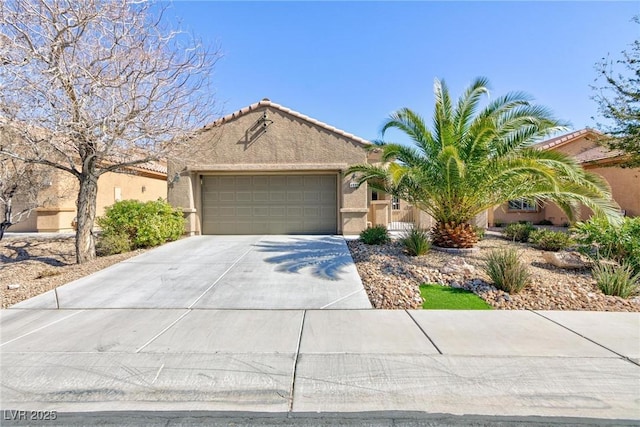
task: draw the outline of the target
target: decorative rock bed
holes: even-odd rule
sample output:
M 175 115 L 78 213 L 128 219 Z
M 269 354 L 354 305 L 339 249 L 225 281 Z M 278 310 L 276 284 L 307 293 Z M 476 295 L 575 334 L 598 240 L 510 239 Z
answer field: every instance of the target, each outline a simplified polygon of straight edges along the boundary
M 533 248 L 528 245 L 509 241 L 489 235 L 477 245 L 479 250 L 465 254 L 452 254 L 434 251 L 419 257 L 408 256 L 399 242 L 395 241 L 379 246 L 368 246 L 357 240 L 349 241 L 348 245 L 372 304 L 375 308 L 394 309 L 414 309 L 423 306 L 418 286 L 423 283 L 438 283 L 442 285 L 467 289 L 477 294 L 495 308 L 500 309 L 565 310 L 613 311 L 640 311 L 640 298 L 626 299 L 604 295 L 597 287 L 588 268 L 565 270 L 554 266 L 545 261 L 542 251 Z M 491 249 L 513 247 L 520 251 L 520 259 L 529 266 L 532 277 L 531 283 L 520 293 L 511 295 L 493 287 L 483 270 L 484 258 Z

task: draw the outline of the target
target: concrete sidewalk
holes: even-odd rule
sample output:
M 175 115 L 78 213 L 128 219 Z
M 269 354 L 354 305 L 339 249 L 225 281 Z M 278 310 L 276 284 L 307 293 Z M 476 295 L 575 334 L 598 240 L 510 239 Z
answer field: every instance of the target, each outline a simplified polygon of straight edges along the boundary
M 236 425 L 475 425 L 509 425 L 532 422 L 542 425 L 634 425 L 640 423 L 640 313 L 493 311 L 278 310 L 190 309 L 153 309 L 3 310 L 0 314 L 1 409 L 56 410 L 60 419 L 42 425 L 80 425 L 102 421 L 109 425 L 191 425 L 232 422 Z M 3 425 L 26 425 L 10 419 L 11 413 L 4 412 Z

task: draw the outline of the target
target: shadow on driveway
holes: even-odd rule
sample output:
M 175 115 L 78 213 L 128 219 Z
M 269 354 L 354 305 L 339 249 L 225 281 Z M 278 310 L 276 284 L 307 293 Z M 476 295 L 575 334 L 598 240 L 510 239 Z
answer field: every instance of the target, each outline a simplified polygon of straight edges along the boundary
M 326 236 L 307 239 L 303 237 L 295 238 L 288 238 L 285 242 L 271 241 L 261 241 L 254 245 L 259 252 L 269 252 L 278 254 L 264 259 L 264 261 L 273 264 L 279 264 L 276 269 L 278 272 L 299 273 L 301 269 L 309 268 L 312 274 L 317 277 L 328 280 L 340 280 L 340 273 L 345 273 L 345 267 L 354 264 L 343 238 L 339 237 Z

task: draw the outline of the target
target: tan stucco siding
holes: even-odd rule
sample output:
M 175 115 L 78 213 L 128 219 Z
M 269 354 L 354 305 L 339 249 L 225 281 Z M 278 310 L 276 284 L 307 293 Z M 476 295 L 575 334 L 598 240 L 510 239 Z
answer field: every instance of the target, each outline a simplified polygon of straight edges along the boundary
M 584 169 L 604 177 L 611 187 L 613 198 L 618 204 L 622 210 L 625 210 L 627 216 L 640 216 L 640 168 L 603 167 L 588 166 Z
M 64 232 L 73 231 L 72 222 L 76 215 L 76 200 L 79 186 L 76 178 L 66 172 L 56 171 L 53 175 L 51 187 L 44 190 L 40 196 L 41 206 L 32 212 L 29 220 L 11 227 L 9 231 L 46 232 Z M 96 211 L 98 216 L 103 215 L 106 207 L 112 205 L 116 200 L 116 194 L 120 195 L 119 200 L 125 200 L 131 199 L 145 201 L 155 200 L 159 198 L 166 199 L 167 195 L 167 182 L 164 176 L 148 176 L 109 172 L 99 177 Z
M 592 139 L 583 136 L 583 137 L 577 139 L 563 145 L 560 145 L 551 149 L 553 151 L 560 152 L 566 154 L 570 156 L 574 156 L 584 152 L 593 148 L 597 144 Z
M 180 179 L 169 188 L 168 199 L 173 205 L 185 209 L 188 222 L 187 233 L 200 233 L 201 214 L 202 210 L 199 184 L 201 175 L 246 173 L 260 175 L 264 173 L 315 173 L 322 172 L 339 174 L 340 188 L 338 192 L 338 231 L 344 233 L 357 233 L 366 227 L 367 203 L 367 187 L 350 188 L 351 177 L 343 174 L 348 165 L 367 162 L 366 151 L 362 145 L 348 138 L 277 109 L 266 106 L 247 113 L 204 131 L 192 140 L 190 146 L 191 153 L 177 157 L 169 162 L 169 178 L 180 173 Z M 270 122 L 265 131 L 262 120 L 265 111 Z
M 98 185 L 97 212 L 98 216 L 103 215 L 106 207 L 111 205 L 116 202 L 116 192 L 120 195 L 119 200 L 132 200 L 149 201 L 167 198 L 167 181 L 163 178 L 154 178 L 136 175 L 121 173 L 114 173 L 108 172 L 99 178 Z
M 517 211 L 510 211 L 506 203 L 497 207 L 493 208 L 491 214 L 488 215 L 490 224 L 491 225 L 498 223 L 506 224 L 521 221 L 528 221 L 534 223 L 536 223 L 544 219 L 544 211 L 541 209 L 535 212 Z

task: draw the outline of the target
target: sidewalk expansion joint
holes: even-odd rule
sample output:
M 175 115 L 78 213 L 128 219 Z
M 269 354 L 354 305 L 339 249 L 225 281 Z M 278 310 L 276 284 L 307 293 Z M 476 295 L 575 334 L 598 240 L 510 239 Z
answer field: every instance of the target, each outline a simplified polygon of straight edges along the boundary
M 411 319 L 425 336 L 438 352 L 441 356 L 443 353 L 422 327 L 409 312 L 408 310 L 404 310 L 405 312 Z
M 640 363 L 639 363 L 628 357 L 599 343 L 592 339 L 583 335 L 572 329 L 568 327 L 533 310 L 528 310 L 537 315 L 573 333 L 586 340 L 591 342 L 596 345 L 610 352 L 631 363 L 637 366 L 640 366 Z
M 299 334 L 295 353 L 294 357 L 292 377 L 290 388 L 290 391 L 287 417 L 290 418 L 293 410 L 295 382 L 296 378 L 301 341 L 303 332 L 306 315 L 307 310 L 303 310 L 303 314 L 300 326 Z

